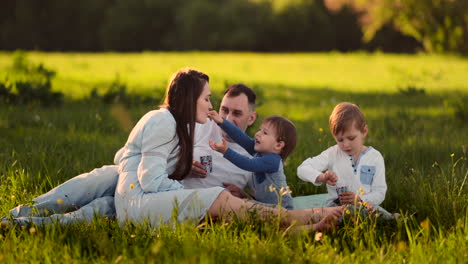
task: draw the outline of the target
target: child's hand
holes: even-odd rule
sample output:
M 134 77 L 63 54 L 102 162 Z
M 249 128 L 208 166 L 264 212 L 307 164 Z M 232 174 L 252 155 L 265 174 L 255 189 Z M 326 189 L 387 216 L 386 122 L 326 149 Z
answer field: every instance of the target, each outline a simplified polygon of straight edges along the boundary
M 335 186 L 338 180 L 338 178 L 336 174 L 332 171 L 327 171 L 321 175 L 321 182 L 324 182 L 329 185 L 334 186 Z
M 224 154 L 227 150 L 227 143 L 225 139 L 223 137 L 222 139 L 222 143 L 218 144 L 213 141 L 214 140 L 209 140 L 209 144 L 212 149 Z
M 211 110 L 210 112 L 209 110 L 208 117 L 214 121 L 218 124 L 222 124 L 224 122 L 223 118 L 219 116 L 219 115 L 215 110 Z
M 343 204 L 353 204 L 361 201 L 360 197 L 358 196 L 354 193 L 350 191 L 349 191 L 339 194 L 339 199 L 342 205 Z

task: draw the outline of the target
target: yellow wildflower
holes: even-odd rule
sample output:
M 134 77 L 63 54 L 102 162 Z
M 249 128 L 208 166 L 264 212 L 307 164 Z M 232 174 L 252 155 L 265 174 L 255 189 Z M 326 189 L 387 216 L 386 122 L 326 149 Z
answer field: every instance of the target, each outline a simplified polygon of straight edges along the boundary
M 359 191 L 360 195 L 363 195 L 364 193 L 363 189 L 361 188 L 359 188 Z
M 63 202 L 63 200 L 61 199 L 57 199 L 57 202 L 60 206 Z
M 453 153 L 449 156 L 454 157 L 456 155 Z
M 397 251 L 403 251 L 407 249 L 407 245 L 406 242 L 402 241 L 399 241 L 396 246 Z
M 274 186 L 272 185 L 270 185 L 269 188 L 270 192 L 274 192 L 276 190 Z
M 423 229 L 423 230 L 428 231 L 430 227 L 430 220 L 427 218 L 420 223 L 420 224 Z
M 132 189 L 136 186 L 134 184 L 130 184 L 130 188 Z
M 289 187 L 289 186 L 284 187 L 286 188 L 282 187 L 280 190 L 280 195 L 282 196 L 292 193 L 292 192 Z
M 17 198 L 13 195 L 11 195 L 11 200 L 15 200 Z
M 351 213 L 350 210 L 347 209 L 345 212 L 347 213 L 345 214 L 350 214 Z
M 319 128 L 319 132 L 323 132 L 324 131 L 323 128 Z
M 29 233 L 32 234 L 36 233 L 36 229 L 33 227 L 32 226 L 29 230 Z

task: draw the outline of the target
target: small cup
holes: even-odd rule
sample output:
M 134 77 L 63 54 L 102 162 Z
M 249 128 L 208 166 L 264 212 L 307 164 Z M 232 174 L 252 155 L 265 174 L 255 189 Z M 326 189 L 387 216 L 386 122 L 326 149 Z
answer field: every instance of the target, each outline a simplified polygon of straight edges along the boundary
M 338 187 L 337 185 L 336 189 L 338 196 L 343 193 L 348 191 L 348 190 L 347 186 L 342 186 Z
M 203 155 L 201 156 L 200 157 L 200 161 L 201 163 L 204 167 L 207 172 L 212 172 L 212 156 L 210 155 Z

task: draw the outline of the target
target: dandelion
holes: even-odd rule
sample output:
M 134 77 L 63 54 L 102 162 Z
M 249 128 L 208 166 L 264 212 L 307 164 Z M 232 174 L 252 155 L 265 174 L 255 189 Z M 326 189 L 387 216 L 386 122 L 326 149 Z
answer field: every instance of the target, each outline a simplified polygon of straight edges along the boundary
M 16 197 L 13 195 L 11 195 L 11 200 L 16 200 Z
M 29 230 L 29 233 L 32 234 L 36 233 L 36 229 L 33 227 L 32 226 Z
M 323 128 L 319 128 L 319 132 L 322 133 L 324 131 Z
M 347 209 L 345 212 L 346 214 L 350 214 L 351 213 L 350 210 Z
M 453 152 L 452 154 L 449 155 L 453 158 L 455 155 Z
M 323 233 L 321 232 L 316 232 L 315 235 L 315 239 L 314 237 L 315 241 L 321 241 L 323 237 Z
M 133 234 L 129 237 L 134 238 L 137 236 L 134 234 Z
M 57 202 L 60 206 L 63 202 L 63 200 L 61 199 L 57 199 Z
M 136 186 L 134 184 L 130 184 L 130 188 L 132 189 Z

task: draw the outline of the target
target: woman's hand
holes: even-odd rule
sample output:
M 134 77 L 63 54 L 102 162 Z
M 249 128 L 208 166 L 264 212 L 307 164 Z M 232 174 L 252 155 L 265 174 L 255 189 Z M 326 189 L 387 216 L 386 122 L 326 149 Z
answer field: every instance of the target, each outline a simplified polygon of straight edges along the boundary
M 318 223 L 313 225 L 313 231 L 333 231 L 336 229 L 336 225 L 338 221 L 338 217 L 337 217 L 334 215 L 327 215 Z
M 314 223 L 320 222 L 322 219 L 330 215 L 334 216 L 334 217 L 338 218 L 342 215 L 344 208 L 344 206 L 335 206 L 335 207 L 315 208 L 312 209 L 314 213 L 313 215 L 313 219 L 312 219 Z
M 193 160 L 192 163 L 192 168 L 190 173 L 190 177 L 195 178 L 206 178 L 207 174 L 207 171 L 205 170 L 205 166 L 202 165 L 199 161 Z
M 218 124 L 222 124 L 224 121 L 222 117 L 220 116 L 219 115 L 215 110 L 211 110 L 210 112 L 209 110 L 208 116 L 210 119 L 214 121 Z
M 339 199 L 342 205 L 343 204 L 353 204 L 361 201 L 360 197 L 353 192 L 349 191 L 339 194 Z
M 226 140 L 223 137 L 222 139 L 222 143 L 218 144 L 213 141 L 214 140 L 209 140 L 209 144 L 212 149 L 224 154 L 227 150 L 228 149 Z

